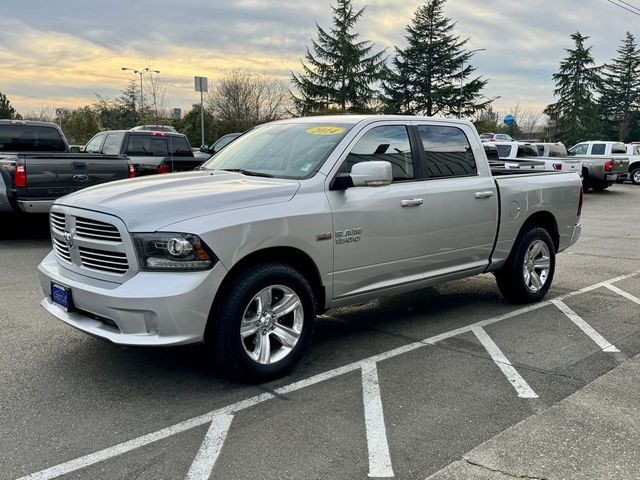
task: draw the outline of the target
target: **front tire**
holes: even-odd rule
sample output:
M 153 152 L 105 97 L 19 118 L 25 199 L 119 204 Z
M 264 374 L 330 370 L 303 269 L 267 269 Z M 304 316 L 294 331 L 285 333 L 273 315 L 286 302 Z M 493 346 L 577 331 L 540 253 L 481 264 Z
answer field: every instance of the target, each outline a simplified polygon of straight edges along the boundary
M 629 177 L 631 181 L 634 185 L 640 185 L 640 168 L 635 168 L 635 169 L 631 171 Z
M 310 343 L 316 308 L 314 296 L 310 285 L 300 273 L 287 265 L 278 263 L 263 263 L 245 269 L 234 277 L 229 287 L 221 292 L 222 296 L 213 310 L 209 328 L 205 340 L 212 347 L 215 361 L 219 368 L 228 373 L 242 376 L 246 380 L 262 381 L 285 375 L 302 356 Z
M 516 303 L 532 303 L 542 300 L 547 293 L 551 285 L 555 270 L 555 250 L 553 242 L 549 234 L 545 229 L 538 227 L 532 227 L 519 235 L 515 245 L 506 263 L 496 274 L 496 279 L 500 292 L 510 301 Z

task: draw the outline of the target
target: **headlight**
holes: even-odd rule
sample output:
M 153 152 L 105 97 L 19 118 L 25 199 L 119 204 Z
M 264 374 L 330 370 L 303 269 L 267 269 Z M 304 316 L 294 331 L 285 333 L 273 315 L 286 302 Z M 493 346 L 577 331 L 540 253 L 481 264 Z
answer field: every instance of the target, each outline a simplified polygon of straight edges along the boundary
M 162 233 L 145 233 L 133 234 L 140 261 L 141 269 L 146 270 L 179 271 L 193 271 L 210 269 L 217 263 L 218 259 L 209 248 L 197 235 L 180 233 Z

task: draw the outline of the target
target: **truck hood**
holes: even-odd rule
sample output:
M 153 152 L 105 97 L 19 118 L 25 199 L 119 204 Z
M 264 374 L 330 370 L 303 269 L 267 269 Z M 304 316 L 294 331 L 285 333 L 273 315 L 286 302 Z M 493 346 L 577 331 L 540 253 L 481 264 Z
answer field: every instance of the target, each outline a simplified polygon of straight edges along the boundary
M 115 215 L 124 221 L 129 231 L 155 231 L 173 223 L 209 214 L 248 207 L 289 201 L 300 187 L 300 183 L 296 180 L 263 178 L 246 176 L 239 173 L 203 170 L 161 175 L 155 175 L 126 180 L 112 182 L 85 189 L 58 199 L 56 204 L 95 211 Z

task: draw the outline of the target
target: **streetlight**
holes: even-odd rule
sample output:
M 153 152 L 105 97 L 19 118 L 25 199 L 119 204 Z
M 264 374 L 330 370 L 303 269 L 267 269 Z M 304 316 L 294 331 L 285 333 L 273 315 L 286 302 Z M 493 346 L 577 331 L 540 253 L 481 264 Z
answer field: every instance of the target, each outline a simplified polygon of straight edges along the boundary
M 121 71 L 131 71 L 140 76 L 140 113 L 142 114 L 144 108 L 143 97 L 143 75 L 146 73 L 154 73 L 158 74 L 161 72 L 158 70 L 152 70 L 148 67 L 140 70 L 126 67 L 121 67 Z M 135 97 L 134 102 L 135 104 Z M 134 94 L 135 96 L 135 91 Z
M 462 118 L 463 91 L 464 71 L 465 61 L 463 56 L 462 63 L 461 71 L 460 86 L 460 98 L 459 103 L 458 118 Z M 467 52 L 467 56 L 477 52 L 486 51 L 485 47 L 480 49 L 477 49 L 471 50 Z

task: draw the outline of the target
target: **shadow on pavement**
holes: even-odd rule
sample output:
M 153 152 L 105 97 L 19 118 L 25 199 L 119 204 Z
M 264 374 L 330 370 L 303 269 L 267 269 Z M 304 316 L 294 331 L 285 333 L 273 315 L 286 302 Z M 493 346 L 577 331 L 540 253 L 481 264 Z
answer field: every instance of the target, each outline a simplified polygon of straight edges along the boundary
M 49 235 L 48 214 L 18 214 L 2 213 L 0 216 L 0 240 L 30 240 L 49 239 Z

